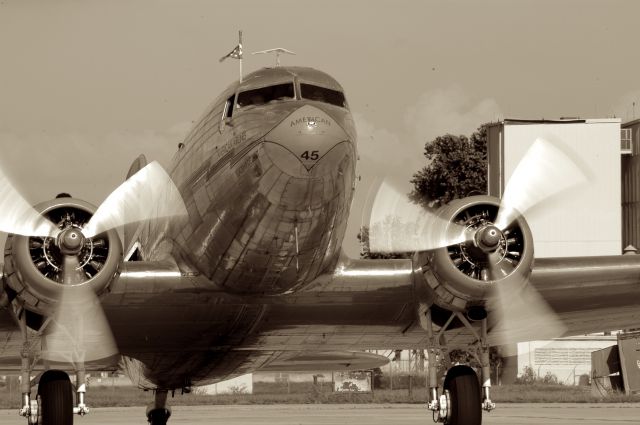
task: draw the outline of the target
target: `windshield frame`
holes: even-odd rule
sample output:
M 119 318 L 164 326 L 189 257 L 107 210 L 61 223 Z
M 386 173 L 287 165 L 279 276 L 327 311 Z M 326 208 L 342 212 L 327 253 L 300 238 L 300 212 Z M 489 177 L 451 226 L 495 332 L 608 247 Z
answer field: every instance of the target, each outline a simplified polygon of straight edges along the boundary
M 272 84 L 270 84 L 259 87 L 246 88 L 243 90 L 238 90 L 236 94 L 235 105 L 235 109 L 243 109 L 249 107 L 255 107 L 267 105 L 273 102 L 285 102 L 299 99 L 298 98 L 298 92 L 295 81 L 285 81 Z M 287 96 L 283 98 L 282 97 L 264 100 L 264 95 L 259 92 L 269 88 L 277 87 L 280 86 L 291 86 L 291 97 Z M 247 93 L 253 93 L 253 96 L 259 96 L 263 97 L 263 101 L 256 103 L 255 100 L 249 103 L 243 104 L 242 102 L 246 100 L 243 95 L 249 94 Z

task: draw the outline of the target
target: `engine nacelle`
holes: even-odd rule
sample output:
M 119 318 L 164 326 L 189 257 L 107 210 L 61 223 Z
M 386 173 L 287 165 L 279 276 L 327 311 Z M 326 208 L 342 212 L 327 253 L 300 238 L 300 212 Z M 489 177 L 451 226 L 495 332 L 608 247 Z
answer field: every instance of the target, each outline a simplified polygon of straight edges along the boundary
M 4 279 L 11 299 L 17 298 L 28 311 L 46 316 L 52 313 L 63 292 L 63 282 L 61 272 L 61 264 L 63 255 L 52 237 L 32 237 L 17 235 L 8 235 L 5 248 Z M 87 279 L 73 286 L 90 286 L 97 295 L 103 293 L 117 272 L 122 259 L 122 245 L 116 230 L 110 230 L 85 240 L 78 256 L 78 273 Z M 93 205 L 73 198 L 58 198 L 36 205 L 34 208 L 60 228 L 76 227 L 81 228 L 87 223 L 96 210 Z
M 494 299 L 499 285 L 524 288 L 531 272 L 533 260 L 533 240 L 531 232 L 524 218 L 520 216 L 502 230 L 494 226 L 500 204 L 497 198 L 486 196 L 475 196 L 453 201 L 437 213 L 443 220 L 465 227 L 468 240 L 431 251 L 417 254 L 416 264 L 424 264 L 424 278 L 428 288 L 432 293 L 435 304 L 448 310 L 463 312 L 468 312 L 475 308 L 486 308 L 489 300 Z

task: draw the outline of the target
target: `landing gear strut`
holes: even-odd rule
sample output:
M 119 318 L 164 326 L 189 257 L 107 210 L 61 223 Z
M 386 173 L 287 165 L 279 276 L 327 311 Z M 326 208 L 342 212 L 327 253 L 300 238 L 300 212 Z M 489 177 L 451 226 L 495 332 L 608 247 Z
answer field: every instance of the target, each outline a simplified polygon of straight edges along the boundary
M 429 354 L 428 371 L 429 399 L 427 408 L 432 411 L 434 421 L 451 425 L 480 425 L 482 421 L 482 410 L 489 411 L 494 409 L 495 405 L 490 398 L 490 389 L 491 385 L 490 376 L 489 349 L 487 342 L 487 322 L 485 317 L 481 322 L 481 334 L 480 336 L 464 315 L 458 312 L 453 312 L 447 321 L 437 334 L 434 334 L 430 308 L 423 313 L 426 320 L 422 323 L 428 334 L 428 350 Z M 475 335 L 479 343 L 478 348 L 479 356 L 476 356 L 481 365 L 482 377 L 482 392 L 476 374 L 472 367 L 461 365 L 454 366 L 447 371 L 441 396 L 438 391 L 437 364 L 435 360 L 437 355 L 442 349 L 440 342 L 447 328 L 456 317 Z
M 85 404 L 86 382 L 86 374 L 84 368 L 82 368 L 76 371 L 76 407 L 73 408 L 73 413 L 78 415 L 83 416 L 89 412 L 89 407 Z
M 171 410 L 167 403 L 168 391 L 159 389 L 155 391 L 155 398 L 154 402 L 148 407 L 147 412 L 147 418 L 150 425 L 166 425 L 168 420 L 171 415 Z
M 65 371 L 50 369 L 41 374 L 38 380 L 37 394 L 35 399 L 31 399 L 31 376 L 35 362 L 24 314 L 19 319 L 23 334 L 23 347 L 21 351 L 21 382 L 22 406 L 19 411 L 19 415 L 26 417 L 29 425 L 73 425 L 74 415 L 84 416 L 90 411 L 85 403 L 86 383 L 86 375 L 83 362 L 75 362 L 77 366 L 76 375 L 76 404 L 74 408 L 72 385 L 68 375 Z
M 31 359 L 30 357 L 27 343 L 25 341 L 21 354 L 21 383 L 20 387 L 22 396 L 22 406 L 19 411 L 19 415 L 27 418 L 29 425 L 37 425 L 38 421 L 38 407 L 37 400 L 31 400 L 31 380 L 30 376 L 31 368 Z

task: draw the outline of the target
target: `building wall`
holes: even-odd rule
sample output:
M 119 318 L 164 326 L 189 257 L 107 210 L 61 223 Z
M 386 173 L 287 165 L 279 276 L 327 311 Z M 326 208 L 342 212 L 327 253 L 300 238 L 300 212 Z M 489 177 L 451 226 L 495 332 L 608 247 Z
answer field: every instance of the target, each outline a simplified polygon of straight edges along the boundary
M 222 394 L 236 394 L 240 393 L 245 394 L 253 394 L 253 374 L 245 374 L 228 380 L 209 385 L 197 387 L 199 394 L 215 395 Z
M 332 378 L 332 371 L 318 371 L 316 372 L 257 372 L 253 374 L 253 382 L 272 383 L 279 383 L 294 382 L 298 383 L 303 382 L 313 382 L 315 377 L 320 382 L 331 382 Z
M 500 198 L 503 192 L 503 186 L 504 182 L 503 175 L 503 168 L 502 155 L 504 126 L 502 125 L 493 125 L 487 128 L 487 138 L 488 142 L 487 147 L 487 164 L 488 168 L 487 189 L 489 195 Z
M 502 194 L 512 174 L 522 158 L 537 138 L 544 138 L 565 152 L 586 174 L 588 182 L 545 200 L 524 214 L 532 231 L 536 258 L 549 257 L 610 255 L 620 254 L 622 250 L 622 230 L 620 208 L 621 202 L 620 121 L 615 119 L 565 123 L 549 122 L 511 123 L 507 121 L 496 126 L 489 134 L 489 170 L 490 194 L 497 196 Z
M 637 248 L 640 247 L 640 120 L 636 120 L 631 122 L 623 124 L 622 127 L 631 129 L 632 143 L 632 155 L 623 155 L 621 161 L 622 173 L 622 241 L 624 247 L 631 245 Z
M 543 377 L 548 373 L 555 375 L 560 383 L 571 385 L 578 385 L 581 374 L 591 375 L 591 352 L 617 344 L 616 336 L 591 335 L 566 338 L 548 341 L 534 341 L 518 344 L 518 371 L 521 375 L 528 366 L 537 376 Z

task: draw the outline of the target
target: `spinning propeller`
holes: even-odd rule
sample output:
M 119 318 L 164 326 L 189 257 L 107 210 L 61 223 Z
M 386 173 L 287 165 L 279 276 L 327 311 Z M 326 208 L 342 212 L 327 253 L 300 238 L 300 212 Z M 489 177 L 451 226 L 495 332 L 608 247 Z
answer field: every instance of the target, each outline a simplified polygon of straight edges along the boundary
M 524 233 L 520 226 L 522 215 L 552 197 L 586 181 L 584 173 L 564 152 L 547 141 L 539 138 L 531 146 L 513 172 L 499 206 L 475 204 L 447 216 L 428 211 L 411 202 L 402 194 L 386 182 L 381 185 L 373 205 L 369 233 L 371 251 L 384 253 L 426 251 L 444 249 L 453 265 L 463 274 L 460 279 L 472 278 L 478 288 L 494 288 L 486 306 L 493 326 L 490 335 L 497 343 L 501 344 L 530 339 L 529 335 L 549 338 L 559 336 L 564 333 L 564 327 L 540 295 L 529 285 L 510 284 L 501 280 L 526 281 L 529 271 L 519 267 L 526 252 Z
M 178 190 L 169 176 L 157 162 L 152 162 L 133 175 L 110 194 L 93 215 L 79 210 L 46 213 L 42 215 L 29 205 L 0 171 L 0 231 L 29 237 L 28 247 L 35 266 L 45 278 L 58 283 L 56 287 L 57 298 L 53 313 L 44 328 L 42 357 L 50 361 L 85 362 L 106 358 L 118 353 L 113 336 L 92 283 L 106 264 L 109 248 L 109 239 L 105 232 L 130 223 L 158 218 L 186 215 L 186 208 Z
M 465 227 L 449 221 L 422 207 L 412 202 L 396 188 L 387 181 L 382 181 L 374 200 L 371 211 L 369 234 L 369 243 L 371 252 L 386 253 L 413 252 L 431 250 L 463 242 L 469 239 L 471 235 L 467 233 Z

